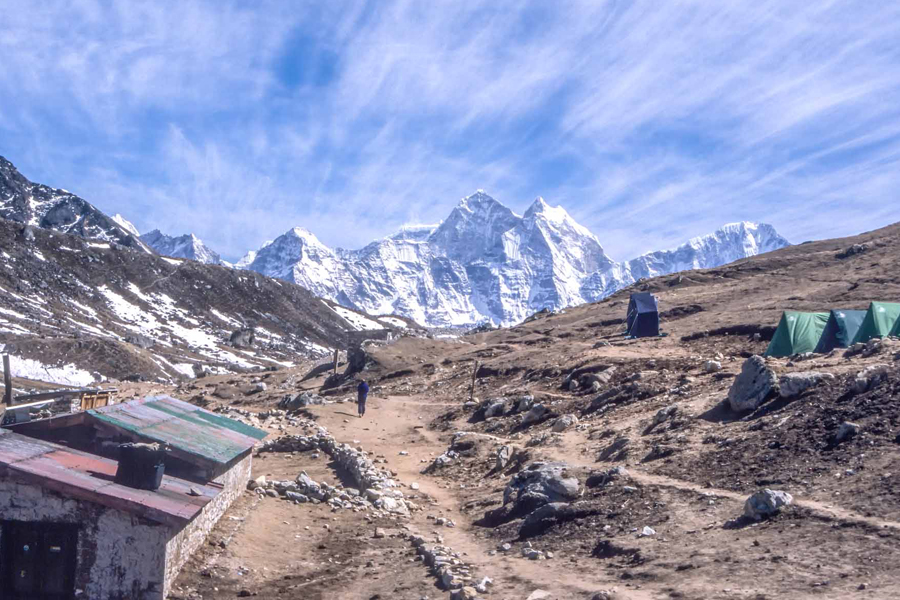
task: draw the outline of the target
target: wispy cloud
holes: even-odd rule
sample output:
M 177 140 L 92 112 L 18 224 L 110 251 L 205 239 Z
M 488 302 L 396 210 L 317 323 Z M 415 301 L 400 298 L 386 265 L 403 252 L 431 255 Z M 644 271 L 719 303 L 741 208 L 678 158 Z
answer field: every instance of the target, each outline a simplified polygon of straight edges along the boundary
M 441 220 L 460 197 L 482 187 L 519 210 L 538 194 L 565 207 L 594 232 L 617 259 L 676 243 L 732 220 L 768 220 L 792 240 L 848 234 L 900 219 L 895 196 L 900 180 L 900 7 L 891 3 L 851 3 L 586 1 L 538 2 L 328 2 L 299 7 L 283 3 L 81 1 L 7 4 L 0 25 L 0 151 L 35 179 L 77 191 L 106 210 L 125 213 L 141 227 L 194 232 L 231 258 L 296 224 L 312 229 L 328 244 L 356 247 L 405 223 Z

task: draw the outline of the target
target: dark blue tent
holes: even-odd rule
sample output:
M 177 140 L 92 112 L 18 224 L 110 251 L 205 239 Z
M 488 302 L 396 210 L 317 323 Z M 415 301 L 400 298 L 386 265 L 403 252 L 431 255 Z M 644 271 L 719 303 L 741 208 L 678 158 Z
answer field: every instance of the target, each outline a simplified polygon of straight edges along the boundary
M 634 338 L 659 336 L 659 318 L 657 297 L 650 293 L 644 292 L 632 294 L 630 298 L 626 324 L 626 335 Z
M 858 332 L 866 315 L 867 310 L 847 310 L 837 309 L 830 311 L 830 316 L 820 339 L 814 351 L 818 353 L 827 353 L 836 348 L 845 348 L 850 346 Z

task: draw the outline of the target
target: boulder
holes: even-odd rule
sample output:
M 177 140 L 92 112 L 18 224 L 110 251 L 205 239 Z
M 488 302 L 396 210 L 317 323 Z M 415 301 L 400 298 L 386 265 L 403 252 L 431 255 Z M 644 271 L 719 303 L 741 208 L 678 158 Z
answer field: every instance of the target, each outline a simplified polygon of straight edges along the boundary
M 493 400 L 489 402 L 484 414 L 485 418 L 489 418 L 497 416 L 502 416 L 505 411 L 505 402 L 502 400 Z
M 601 386 L 609 384 L 611 381 L 613 376 L 617 370 L 615 366 L 611 366 L 598 373 L 590 373 L 581 376 L 580 381 L 582 386 L 590 386 L 595 383 L 601 384 Z
M 665 407 L 659 410 L 654 417 L 653 422 L 653 426 L 658 425 L 671 418 L 678 412 L 678 406 L 673 404 Z
M 497 450 L 495 468 L 498 471 L 505 469 L 511 459 L 513 451 L 512 447 L 508 445 L 503 445 Z
M 580 496 L 580 489 L 579 480 L 568 473 L 568 465 L 561 462 L 553 462 L 547 463 L 537 462 L 530 465 L 524 470 L 516 474 L 511 480 L 504 491 L 503 505 L 514 501 L 518 509 L 520 504 L 527 513 L 536 508 L 552 502 L 570 502 Z
M 233 331 L 229 339 L 231 345 L 237 348 L 243 348 L 252 347 L 255 341 L 255 331 L 251 328 L 244 328 Z
M 744 508 L 744 515 L 749 518 L 756 520 L 776 514 L 783 507 L 789 506 L 793 500 L 792 496 L 788 492 L 776 490 L 766 489 L 753 494 L 746 500 Z
M 324 398 L 312 392 L 303 392 L 293 397 L 289 395 L 283 397 L 281 401 L 278 404 L 278 408 L 286 410 L 294 410 L 311 405 L 319 405 L 324 404 Z
M 853 384 L 853 391 L 857 393 L 863 393 L 877 386 L 881 381 L 885 379 L 889 370 L 889 366 L 885 364 L 876 364 L 868 367 L 857 374 Z
M 135 333 L 130 333 L 123 338 L 128 343 L 144 349 L 151 349 L 155 344 L 155 340 L 147 336 Z
M 860 425 L 846 421 L 841 423 L 835 436 L 836 444 L 852 438 L 858 434 L 860 430 Z
M 776 374 L 767 365 L 762 356 L 754 355 L 747 359 L 743 364 L 741 372 L 735 379 L 728 393 L 728 400 L 732 409 L 738 412 L 748 411 L 757 409 L 773 392 L 777 386 Z
M 542 404 L 535 404 L 527 414 L 523 417 L 522 425 L 525 426 L 538 422 L 549 410 Z
M 574 425 L 578 423 L 578 417 L 573 414 L 567 414 L 555 420 L 552 426 L 552 432 L 562 432 Z
M 807 390 L 820 384 L 825 381 L 833 381 L 835 378 L 834 374 L 811 371 L 785 374 L 779 380 L 779 393 L 782 398 L 792 398 L 798 396 Z
M 526 395 L 519 398 L 514 404 L 513 412 L 526 412 L 531 409 L 534 404 L 534 397 L 531 395 Z
M 603 461 L 610 461 L 623 460 L 627 455 L 628 451 L 628 447 L 631 441 L 628 437 L 620 436 L 606 448 L 599 453 L 598 460 Z
M 722 366 L 721 362 L 714 360 L 709 360 L 704 363 L 703 367 L 704 373 L 714 373 L 722 370 Z

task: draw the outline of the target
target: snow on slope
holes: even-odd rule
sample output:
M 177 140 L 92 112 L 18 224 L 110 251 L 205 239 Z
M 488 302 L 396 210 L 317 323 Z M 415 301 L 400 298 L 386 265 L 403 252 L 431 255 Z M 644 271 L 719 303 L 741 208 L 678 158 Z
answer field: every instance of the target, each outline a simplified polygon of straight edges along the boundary
M 676 249 L 650 253 L 620 264 L 606 255 L 598 239 L 559 206 L 551 207 L 540 197 L 520 216 L 480 190 L 462 200 L 439 226 L 411 226 L 356 251 L 329 248 L 306 229 L 296 227 L 241 261 L 249 269 L 302 285 L 317 295 L 372 315 L 398 314 L 430 326 L 469 325 L 487 320 L 508 326 L 544 308 L 556 309 L 599 300 L 639 279 L 688 269 L 713 267 L 789 245 L 770 225 L 750 223 L 729 224 L 714 233 L 693 239 Z
M 126 231 L 131 234 L 137 237 L 140 237 L 140 234 L 138 230 L 135 225 L 126 219 L 125 219 L 121 214 L 117 213 L 110 218 Z

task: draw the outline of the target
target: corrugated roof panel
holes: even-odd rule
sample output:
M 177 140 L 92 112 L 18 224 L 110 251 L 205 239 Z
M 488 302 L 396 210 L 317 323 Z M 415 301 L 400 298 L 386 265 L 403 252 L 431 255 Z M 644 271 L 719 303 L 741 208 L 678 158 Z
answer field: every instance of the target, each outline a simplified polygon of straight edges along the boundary
M 125 430 L 147 440 L 163 443 L 183 453 L 220 465 L 225 465 L 252 448 L 256 441 L 266 436 L 266 432 L 213 413 L 193 405 L 168 396 L 158 396 L 134 400 L 87 411 L 91 416 L 106 424 Z
M 86 453 L 69 449 L 52 443 L 8 432 L 0 435 L 0 463 L 8 467 L 10 476 L 22 479 L 69 496 L 138 515 L 165 524 L 182 526 L 194 518 L 220 491 L 220 486 L 196 484 L 164 475 L 161 487 L 156 491 L 134 489 L 114 482 L 117 462 Z

